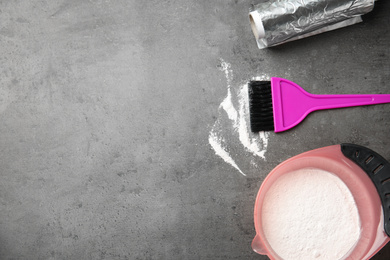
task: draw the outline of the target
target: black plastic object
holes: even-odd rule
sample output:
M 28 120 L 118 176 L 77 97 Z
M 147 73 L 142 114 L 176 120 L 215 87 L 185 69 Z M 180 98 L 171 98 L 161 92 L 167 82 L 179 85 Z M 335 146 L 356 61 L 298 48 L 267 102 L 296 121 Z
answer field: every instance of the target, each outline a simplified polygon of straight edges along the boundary
M 273 111 L 272 98 L 271 81 L 250 81 L 248 85 L 249 103 L 250 126 L 252 132 L 267 131 L 274 131 L 274 122 Z
M 344 155 L 345 156 L 354 162 L 367 173 L 370 178 L 373 182 L 377 190 L 381 200 L 384 214 L 384 229 L 387 235 L 390 237 L 390 163 L 381 156 L 375 152 L 365 147 L 353 144 L 341 144 L 341 150 Z

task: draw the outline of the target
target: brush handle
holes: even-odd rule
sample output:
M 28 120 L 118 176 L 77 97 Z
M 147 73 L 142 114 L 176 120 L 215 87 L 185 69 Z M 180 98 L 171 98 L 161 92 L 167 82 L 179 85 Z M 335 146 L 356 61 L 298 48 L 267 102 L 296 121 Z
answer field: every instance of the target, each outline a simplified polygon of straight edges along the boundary
M 370 105 L 386 103 L 390 103 L 390 94 L 371 94 L 339 95 L 317 95 L 309 94 L 311 99 L 310 103 L 313 110 L 320 110 L 337 108 L 359 106 Z
M 358 94 L 352 95 L 348 94 L 340 95 L 317 95 L 306 92 L 303 88 L 291 81 L 281 78 L 275 78 L 271 78 L 272 102 L 274 126 L 275 132 L 279 132 L 287 130 L 293 127 L 299 123 L 310 113 L 316 110 L 320 110 L 337 108 L 370 105 L 385 103 L 390 103 L 390 94 Z

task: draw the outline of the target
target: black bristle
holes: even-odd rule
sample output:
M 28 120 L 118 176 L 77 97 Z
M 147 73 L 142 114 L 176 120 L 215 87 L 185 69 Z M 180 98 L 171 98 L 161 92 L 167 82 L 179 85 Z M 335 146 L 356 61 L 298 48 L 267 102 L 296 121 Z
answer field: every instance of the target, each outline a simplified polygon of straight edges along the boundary
M 274 131 L 274 124 L 273 111 L 272 100 L 271 81 L 251 81 L 248 85 L 249 102 L 250 124 L 251 130 L 252 132 L 267 131 Z

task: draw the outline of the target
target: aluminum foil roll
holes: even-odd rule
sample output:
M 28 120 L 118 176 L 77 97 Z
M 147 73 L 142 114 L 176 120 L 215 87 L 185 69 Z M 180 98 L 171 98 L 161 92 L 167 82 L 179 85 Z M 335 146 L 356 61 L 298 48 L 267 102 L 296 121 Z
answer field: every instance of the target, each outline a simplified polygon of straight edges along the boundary
M 254 5 L 253 9 L 249 14 L 252 30 L 256 38 L 257 44 L 260 49 L 277 45 L 290 41 L 310 36 L 316 34 L 354 24 L 362 21 L 361 15 L 369 12 L 373 9 L 375 0 L 273 0 Z

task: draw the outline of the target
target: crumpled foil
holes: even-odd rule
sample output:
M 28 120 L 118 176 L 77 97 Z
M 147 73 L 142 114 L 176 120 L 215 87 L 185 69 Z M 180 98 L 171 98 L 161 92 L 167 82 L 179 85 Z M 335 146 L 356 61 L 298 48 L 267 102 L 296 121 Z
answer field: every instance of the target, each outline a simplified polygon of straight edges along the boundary
M 249 16 L 256 15 L 261 19 L 261 23 L 254 26 L 262 26 L 264 34 L 257 39 L 258 47 L 263 48 L 281 44 L 290 41 L 306 37 L 312 35 L 354 24 L 362 21 L 360 16 L 373 10 L 375 0 L 280 0 L 276 1 L 269 1 L 255 5 Z M 255 22 L 252 18 L 251 23 Z

